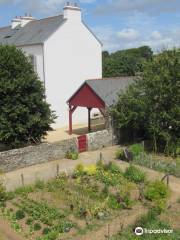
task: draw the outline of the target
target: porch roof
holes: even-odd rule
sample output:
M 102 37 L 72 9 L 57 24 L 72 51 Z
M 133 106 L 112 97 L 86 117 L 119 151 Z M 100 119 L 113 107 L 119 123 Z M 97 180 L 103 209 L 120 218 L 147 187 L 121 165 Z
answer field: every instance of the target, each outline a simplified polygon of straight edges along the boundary
M 86 80 L 80 87 L 71 97 L 67 102 L 71 105 L 75 106 L 90 107 L 104 108 L 105 106 L 109 107 L 116 103 L 118 99 L 118 94 L 119 96 L 120 92 L 125 90 L 135 79 L 135 77 L 119 77 L 117 78 L 106 78 L 98 79 Z

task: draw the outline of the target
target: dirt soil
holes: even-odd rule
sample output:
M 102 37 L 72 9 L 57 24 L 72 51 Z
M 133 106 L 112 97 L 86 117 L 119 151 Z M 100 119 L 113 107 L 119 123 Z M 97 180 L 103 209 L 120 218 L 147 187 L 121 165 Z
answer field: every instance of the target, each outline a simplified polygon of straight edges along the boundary
M 139 217 L 147 213 L 147 209 L 146 209 L 141 205 L 135 205 L 132 210 L 126 210 L 120 211 L 120 213 L 118 217 L 117 217 L 113 220 L 102 227 L 98 230 L 92 231 L 87 234 L 83 236 L 78 236 L 78 238 L 74 238 L 73 240 L 103 240 L 108 239 L 119 232 L 121 228 L 122 229 L 125 228 L 129 225 L 133 224 Z
M 82 163 L 89 164 L 96 163 L 99 159 L 100 152 L 102 152 L 104 161 L 108 162 L 112 160 L 121 167 L 122 170 L 125 170 L 129 165 L 128 163 L 121 161 L 113 160 L 116 151 L 118 147 L 116 146 L 114 147 L 106 148 L 101 150 L 92 152 L 88 152 L 80 154 L 80 159 L 76 161 L 67 160 L 67 159 L 57 161 L 53 162 L 30 167 L 25 169 L 18 170 L 14 172 L 8 173 L 6 175 L 6 184 L 7 182 L 11 188 L 15 181 L 15 184 L 18 177 L 19 179 L 22 172 L 27 176 L 32 177 L 37 170 L 39 174 L 50 173 L 54 169 L 53 171 L 55 171 L 57 163 L 60 165 L 60 170 L 66 170 L 67 172 L 71 172 L 77 164 Z M 124 227 L 128 225 L 133 223 L 141 214 L 145 213 L 146 209 L 143 209 L 141 205 L 131 211 L 131 216 L 128 210 L 125 215 L 122 214 L 117 218 L 112 221 L 109 226 L 109 235 L 116 234 L 120 230 L 120 226 L 123 222 Z M 172 176 L 170 178 L 170 182 L 169 186 L 171 191 L 171 195 L 168 202 L 169 204 L 169 208 L 176 206 L 178 198 L 180 200 L 180 179 Z M 0 220 L 0 240 L 21 240 L 23 239 L 14 232 L 6 221 Z M 108 224 L 98 230 L 93 232 L 88 233 L 86 236 L 82 236 L 72 240 L 94 240 L 98 239 L 99 240 L 104 239 L 108 234 Z M 146 172 L 147 177 L 150 181 L 157 179 L 161 180 L 165 174 L 143 167 L 139 166 L 139 168 Z M 47 179 L 54 176 L 48 175 Z
M 24 240 L 23 238 L 14 232 L 7 221 L 5 220 L 0 219 L 0 240 Z

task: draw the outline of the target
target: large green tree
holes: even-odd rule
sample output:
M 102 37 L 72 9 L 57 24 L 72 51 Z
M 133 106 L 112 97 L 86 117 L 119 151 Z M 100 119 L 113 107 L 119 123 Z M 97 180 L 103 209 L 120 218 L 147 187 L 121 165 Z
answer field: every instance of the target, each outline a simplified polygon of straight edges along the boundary
M 38 78 L 37 74 L 34 72 L 33 67 L 28 57 L 26 57 L 22 51 L 13 46 L 2 46 L 1 44 L 0 49 L 0 143 L 4 144 L 11 147 L 16 147 L 23 146 L 27 144 L 35 143 L 41 141 L 41 138 L 46 135 L 46 132 L 52 128 L 50 126 L 53 121 L 55 117 L 53 112 L 50 110 L 50 106 L 46 103 L 45 98 L 45 93 L 43 84 Z
M 145 137 L 152 140 L 155 150 L 159 147 L 163 147 L 164 151 L 168 152 L 172 151 L 173 152 L 179 142 L 180 136 L 180 56 L 179 51 L 175 49 L 176 50 L 170 51 L 166 50 L 159 54 L 153 57 L 153 59 L 145 63 L 141 78 L 129 87 L 125 93 L 120 94 L 118 103 L 112 108 L 112 114 L 114 118 L 116 127 L 129 129 L 136 133 L 143 132 Z
M 153 54 L 152 49 L 147 46 L 142 46 L 144 47 L 130 49 L 118 51 L 110 54 L 106 51 L 103 52 L 103 77 L 118 77 L 122 75 L 131 76 L 133 76 L 142 71 L 142 68 L 144 61 L 151 59 Z

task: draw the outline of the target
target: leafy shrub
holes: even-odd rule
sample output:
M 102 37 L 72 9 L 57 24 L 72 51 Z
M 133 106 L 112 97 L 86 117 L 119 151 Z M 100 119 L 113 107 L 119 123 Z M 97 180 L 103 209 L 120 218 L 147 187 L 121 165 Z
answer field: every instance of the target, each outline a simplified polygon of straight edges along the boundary
M 0 185 L 0 202 L 5 202 L 7 199 L 6 189 L 5 188 L 1 182 Z
M 112 162 L 110 162 L 110 163 L 104 166 L 104 170 L 109 171 L 112 173 L 117 174 L 123 174 L 121 170 L 117 165 Z
M 156 211 L 160 214 L 166 209 L 166 205 L 167 203 L 166 199 L 157 199 L 159 200 L 155 200 L 154 203 L 154 207 Z
M 34 187 L 30 185 L 28 186 L 26 186 L 20 187 L 15 190 L 15 194 L 23 196 L 25 196 L 30 193 L 34 191 Z
M 21 49 L 16 48 L 15 46 L 1 45 L 0 48 L 0 65 L 5 67 L 0 67 L 0 101 L 1 109 L 0 113 L 1 125 L 0 142 L 8 146 L 15 147 L 19 147 L 24 146 L 31 143 L 34 144 L 34 142 L 41 142 L 42 137 L 46 135 L 47 131 L 51 130 L 50 125 L 54 122 L 55 118 L 54 113 L 50 108 L 50 106 L 45 99 L 45 92 L 43 83 L 39 80 L 38 75 L 34 72 L 33 67 L 28 58 Z
M 126 209 L 131 209 L 133 205 L 134 201 L 133 203 L 133 200 L 131 200 L 129 194 L 125 195 L 125 197 L 123 199 L 124 206 L 122 206 Z
M 115 196 L 111 195 L 108 197 L 108 207 L 115 210 L 116 209 L 120 209 L 121 207 L 120 203 L 118 202 Z
M 158 181 L 154 181 L 156 182 L 151 183 L 147 186 L 144 194 L 146 198 L 154 203 L 154 207 L 157 211 L 157 212 L 161 213 L 166 207 L 166 201 L 169 194 L 169 191 L 167 186 L 163 182 L 156 180 Z
M 27 226 L 28 225 L 31 225 L 33 223 L 33 219 L 32 218 L 28 218 L 26 221 Z
M 20 220 L 24 218 L 25 218 L 25 214 L 23 210 L 17 210 L 15 214 L 15 218 L 18 220 Z
M 45 188 L 45 184 L 44 181 L 40 180 L 37 180 L 35 183 L 35 188 L 40 189 L 41 189 L 41 190 Z
M 168 188 L 165 184 L 164 182 L 156 180 L 156 181 L 153 182 L 148 185 L 147 186 L 145 192 L 145 196 L 147 199 L 152 201 L 161 199 L 165 199 L 167 198 L 169 193 Z
M 6 200 L 13 200 L 15 197 L 15 193 L 13 192 L 7 192 L 6 195 Z
M 104 167 L 103 161 L 101 160 L 100 160 L 96 163 L 97 169 L 102 170 Z
M 67 159 L 76 160 L 78 159 L 79 155 L 75 150 L 70 150 L 72 151 L 67 151 L 66 156 Z
M 84 165 L 82 164 L 78 164 L 75 169 L 74 174 L 75 177 L 77 177 L 85 175 L 84 169 Z
M 103 182 L 106 186 L 115 186 L 119 184 L 119 179 L 117 175 L 110 172 L 102 171 L 98 171 L 96 175 L 96 179 L 99 181 Z
M 58 233 L 62 233 L 69 232 L 71 229 L 72 227 L 73 229 L 74 225 L 72 222 L 68 221 L 67 221 L 63 220 L 65 221 L 60 222 L 52 228 L 55 229 L 53 230 L 60 232 Z
M 39 231 L 41 229 L 41 225 L 39 223 L 35 223 L 33 227 L 34 231 Z
M 88 176 L 92 176 L 96 174 L 97 172 L 97 166 L 93 164 L 90 165 L 85 167 L 84 166 L 84 171 Z
M 144 152 L 144 148 L 142 144 L 134 144 L 129 147 L 129 151 L 132 152 L 133 156 L 133 157 L 137 157 L 139 155 L 143 152 Z
M 47 227 L 43 229 L 43 235 L 46 235 L 50 233 L 51 231 L 51 229 Z
M 123 149 L 119 149 L 117 150 L 115 155 L 116 159 L 123 160 L 125 160 L 124 150 Z
M 55 231 L 51 231 L 47 234 L 41 237 L 39 237 L 35 240 L 56 240 L 59 234 L 59 232 L 54 230 Z
M 146 177 L 144 172 L 143 172 L 134 166 L 133 165 L 129 165 L 131 166 L 127 168 L 124 174 L 124 175 L 127 179 L 136 183 L 140 183 L 145 181 L 145 177 Z

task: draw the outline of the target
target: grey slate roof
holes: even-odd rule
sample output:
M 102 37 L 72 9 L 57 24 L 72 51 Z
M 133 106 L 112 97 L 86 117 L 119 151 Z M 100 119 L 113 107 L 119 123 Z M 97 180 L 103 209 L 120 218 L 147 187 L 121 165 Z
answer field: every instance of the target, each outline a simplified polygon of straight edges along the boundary
M 109 78 L 99 79 L 87 80 L 86 82 L 94 91 L 101 99 L 105 102 L 106 106 L 110 107 L 111 106 L 115 103 L 116 103 L 118 99 L 118 94 L 119 96 L 120 92 L 125 90 L 135 79 L 135 77 L 121 77 L 117 78 Z
M 31 22 L 30 22 L 23 27 L 22 28 L 18 26 L 15 29 L 11 29 L 11 26 L 6 27 L 4 28 L 0 28 L 0 44 L 4 44 L 20 46 L 26 45 L 39 44 L 43 43 L 50 35 L 54 32 L 66 21 L 63 17 L 63 15 L 59 15 L 57 16 L 43 19 L 39 20 L 35 20 Z

